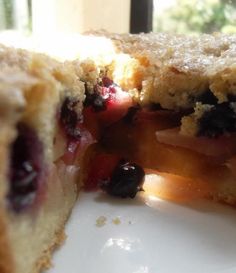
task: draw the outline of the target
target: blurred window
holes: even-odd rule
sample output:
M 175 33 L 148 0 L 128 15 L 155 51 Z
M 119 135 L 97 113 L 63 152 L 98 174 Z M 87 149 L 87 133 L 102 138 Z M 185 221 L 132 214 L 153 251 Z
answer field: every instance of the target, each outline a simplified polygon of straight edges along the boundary
M 6 30 L 14 29 L 22 31 L 30 31 L 31 29 L 31 0 L 0 0 L 0 30 L 3 30 L 8 29 Z
M 136 33 L 141 32 L 147 32 L 152 30 L 155 32 L 162 32 L 194 34 L 205 33 L 211 33 L 217 31 L 225 33 L 236 33 L 236 0 L 154 0 L 131 0 L 132 9 L 131 12 L 131 32 Z M 0 30 L 12 29 L 30 33 L 32 26 L 32 13 L 31 0 L 0 0 Z M 154 9 L 153 9 L 152 2 L 154 3 Z M 153 10 L 153 19 L 152 18 L 152 8 Z
M 236 33 L 236 0 L 164 0 L 154 0 L 154 11 L 153 28 L 154 32 L 163 32 L 180 33 L 193 34 L 218 32 L 229 33 Z

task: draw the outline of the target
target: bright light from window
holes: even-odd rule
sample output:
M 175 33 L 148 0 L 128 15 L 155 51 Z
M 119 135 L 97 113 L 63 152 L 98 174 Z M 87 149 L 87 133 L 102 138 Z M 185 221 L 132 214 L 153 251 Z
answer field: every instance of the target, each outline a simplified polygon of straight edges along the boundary
M 236 1 L 218 0 L 191 0 L 193 1 L 185 0 L 154 0 L 154 15 L 153 28 L 155 32 L 160 32 L 181 33 L 188 34 L 211 33 L 215 32 L 232 33 L 236 33 L 236 28 L 235 24 L 236 18 Z

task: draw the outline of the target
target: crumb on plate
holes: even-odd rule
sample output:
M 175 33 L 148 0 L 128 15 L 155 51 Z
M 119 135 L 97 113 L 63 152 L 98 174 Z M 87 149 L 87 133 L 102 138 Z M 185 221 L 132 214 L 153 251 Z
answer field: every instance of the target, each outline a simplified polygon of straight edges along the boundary
M 104 216 L 99 216 L 96 220 L 96 225 L 97 227 L 101 227 L 105 225 L 107 220 L 108 219 Z
M 112 222 L 113 224 L 117 225 L 121 224 L 121 221 L 119 217 L 117 217 L 113 219 Z

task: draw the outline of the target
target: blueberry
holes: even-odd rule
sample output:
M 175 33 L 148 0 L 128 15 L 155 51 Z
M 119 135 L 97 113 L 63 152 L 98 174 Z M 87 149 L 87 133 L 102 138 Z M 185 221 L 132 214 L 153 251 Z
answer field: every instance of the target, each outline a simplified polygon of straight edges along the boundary
M 112 80 L 107 77 L 103 77 L 100 83 L 96 84 L 93 89 L 93 93 L 89 92 L 87 87 L 85 84 L 85 90 L 86 98 L 84 102 L 84 106 L 87 107 L 91 106 L 94 112 L 106 111 L 107 107 L 107 102 L 110 98 L 111 95 L 116 93 L 116 86 L 117 86 Z
M 15 182 L 12 184 L 12 188 L 15 192 L 24 194 L 25 192 L 26 194 L 29 192 L 36 191 L 37 189 L 36 180 L 38 173 L 36 169 L 31 162 L 27 161 L 23 161 L 17 169 L 16 167 L 11 180 Z
M 112 85 L 113 85 L 113 81 L 109 78 L 105 76 L 102 78 L 102 84 L 103 86 L 108 88 L 109 87 Z
M 236 102 L 236 95 L 232 94 L 228 94 L 228 96 L 227 97 L 229 102 Z
M 105 111 L 107 108 L 106 103 L 106 99 L 104 99 L 102 95 L 99 92 L 99 90 L 95 90 L 95 92 L 91 94 L 89 93 L 86 94 L 86 98 L 84 102 L 84 106 L 87 107 L 91 106 L 94 111 L 96 112 Z
M 164 108 L 163 109 L 159 103 L 150 103 L 148 107 L 148 108 L 150 111 L 154 111 L 163 110 Z
M 11 154 L 9 176 L 9 181 L 10 185 L 9 190 L 7 197 L 11 207 L 15 212 L 19 212 L 33 204 L 35 200 L 37 191 L 39 188 L 39 184 L 41 177 L 43 169 L 43 148 L 42 144 L 39 140 L 34 130 L 33 130 L 21 122 L 17 127 L 18 135 L 11 148 Z
M 12 196 L 10 196 L 10 200 L 12 209 L 17 213 L 21 212 L 31 206 L 34 202 L 36 198 L 36 193 L 34 192 L 29 192 L 29 193 L 22 195 L 24 194 L 15 194 Z
M 77 126 L 81 119 L 81 117 L 79 117 L 75 109 L 75 108 L 79 102 L 77 99 L 73 98 L 66 98 L 63 104 L 62 105 L 60 115 L 60 122 L 67 136 L 74 139 L 80 139 L 81 135 L 81 133 L 78 127 Z
M 133 106 L 129 108 L 126 114 L 123 118 L 123 121 L 128 124 L 132 124 L 134 122 L 136 114 L 141 108 L 139 105 L 135 105 L 137 106 Z
M 126 198 L 128 197 L 133 198 L 136 196 L 137 192 L 142 190 L 143 180 L 144 182 L 144 176 L 145 174 L 143 169 L 138 165 L 134 163 L 131 163 L 121 160 L 114 170 L 111 176 L 108 180 L 102 182 L 101 185 L 101 189 L 102 189 L 110 195 L 119 197 Z
M 100 95 L 99 94 L 95 94 L 93 102 L 93 109 L 96 111 L 102 111 L 106 110 L 106 102 L 104 98 Z
M 208 111 L 205 112 L 199 120 L 198 123 L 199 127 L 198 136 L 205 136 L 211 138 L 219 137 L 221 135 L 228 132 L 235 132 L 236 130 L 236 114 L 228 102 L 218 104 Z
M 213 93 L 209 90 L 207 90 L 196 98 L 195 97 L 195 102 L 200 102 L 204 104 L 216 105 L 218 101 L 218 100 Z

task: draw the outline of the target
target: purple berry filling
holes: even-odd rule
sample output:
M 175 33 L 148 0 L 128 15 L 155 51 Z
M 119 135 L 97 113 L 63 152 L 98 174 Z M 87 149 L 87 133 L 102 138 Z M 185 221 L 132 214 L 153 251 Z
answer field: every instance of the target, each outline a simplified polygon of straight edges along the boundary
M 92 106 L 92 109 L 96 112 L 105 111 L 107 108 L 106 104 L 106 100 L 98 93 L 94 93 L 92 94 L 88 94 L 86 95 L 86 99 L 84 103 L 84 105 L 85 107 Z
M 79 101 L 73 98 L 66 98 L 62 106 L 60 114 L 60 122 L 63 128 L 63 129 L 67 136 L 68 137 L 75 140 L 79 140 L 81 136 L 81 133 L 79 128 L 78 127 L 78 123 L 82 122 L 81 121 L 81 117 L 79 117 L 75 109 Z
M 103 77 L 102 80 L 102 84 L 103 86 L 108 88 L 109 87 L 112 85 L 113 85 L 113 81 L 109 78 L 107 77 Z
M 10 186 L 9 192 L 7 197 L 10 205 L 12 209 L 16 212 L 20 212 L 33 204 L 36 198 L 39 187 L 39 183 L 42 176 L 43 168 L 43 148 L 42 144 L 38 138 L 35 131 L 24 124 L 21 123 L 17 125 L 18 135 L 11 148 L 10 170 L 9 174 Z
M 94 112 L 98 112 L 105 111 L 107 108 L 107 104 L 111 97 L 115 95 L 116 91 L 116 86 L 117 86 L 112 80 L 107 77 L 103 77 L 101 82 L 98 84 L 94 86 L 94 89 L 92 94 L 87 91 L 86 92 L 86 98 L 84 104 L 85 107 L 87 107 L 91 106 Z
M 216 138 L 226 133 L 229 133 L 236 132 L 236 114 L 231 106 L 229 102 L 223 102 L 225 103 L 217 104 L 208 111 L 205 112 L 199 120 L 198 123 L 199 127 L 198 136 L 203 136 L 211 138 Z

